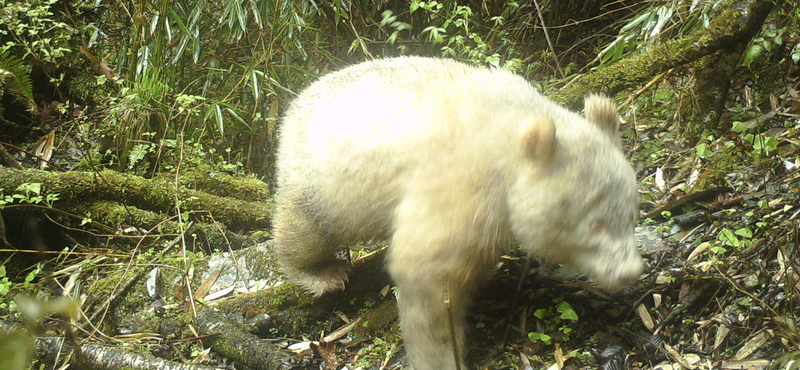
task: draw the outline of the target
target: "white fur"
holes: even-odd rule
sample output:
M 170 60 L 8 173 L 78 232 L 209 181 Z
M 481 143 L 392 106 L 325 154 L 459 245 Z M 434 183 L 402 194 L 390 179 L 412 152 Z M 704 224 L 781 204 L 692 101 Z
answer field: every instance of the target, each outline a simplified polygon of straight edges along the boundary
M 545 99 L 525 80 L 504 70 L 477 68 L 449 60 L 422 58 L 395 58 L 362 63 L 325 76 L 302 92 L 289 108 L 280 131 L 277 208 L 275 233 L 286 274 L 315 294 L 343 287 L 348 267 L 332 257 L 337 246 L 371 238 L 390 238 L 389 270 L 399 289 L 401 322 L 411 363 L 418 370 L 455 369 L 447 312 L 453 313 L 461 362 L 465 353 L 463 319 L 476 284 L 488 276 L 498 256 L 515 241 L 533 256 L 573 265 L 610 290 L 638 278 L 643 265 L 632 236 L 637 204 L 636 176 L 619 149 L 615 128 L 617 112 L 610 100 L 594 96 L 585 109 L 592 122 Z M 451 300 L 449 309 L 442 303 L 446 294 Z

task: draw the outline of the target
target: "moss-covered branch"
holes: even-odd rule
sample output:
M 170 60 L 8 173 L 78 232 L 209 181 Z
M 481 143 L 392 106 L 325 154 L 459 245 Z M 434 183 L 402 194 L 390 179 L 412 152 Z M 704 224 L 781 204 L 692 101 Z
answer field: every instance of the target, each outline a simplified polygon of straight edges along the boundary
M 192 364 L 179 363 L 165 360 L 160 358 L 148 357 L 133 353 L 124 351 L 116 347 L 109 347 L 86 342 L 79 347 L 74 346 L 64 339 L 59 337 L 41 337 L 36 339 L 35 344 L 36 356 L 48 363 L 56 364 L 73 353 L 73 367 L 88 369 L 120 369 L 143 370 L 150 369 L 173 370 L 214 370 L 214 367 Z
M 324 328 L 315 327 L 321 322 L 327 322 L 334 310 L 345 310 L 348 306 L 356 310 L 366 305 L 370 305 L 380 298 L 377 292 L 391 282 L 384 268 L 385 250 L 365 259 L 357 264 L 350 275 L 345 291 L 326 295 L 316 298 L 306 293 L 294 284 L 286 283 L 271 289 L 241 295 L 219 303 L 216 307 L 220 312 L 238 312 L 248 318 L 264 312 L 272 317 L 271 325 L 280 333 L 311 333 L 319 331 Z
M 264 201 L 270 197 L 268 185 L 259 179 L 231 175 L 220 171 L 207 168 L 203 168 L 182 172 L 178 180 L 180 185 L 189 189 L 195 189 L 215 195 L 223 197 L 229 197 L 247 201 L 259 202 Z M 170 182 L 174 181 L 174 175 L 160 174 L 158 178 Z
M 578 105 L 586 93 L 602 91 L 611 94 L 619 92 L 627 88 L 640 84 L 658 74 L 668 70 L 697 60 L 716 51 L 752 38 L 766 18 L 773 6 L 771 2 L 751 0 L 732 0 L 727 3 L 724 11 L 712 21 L 708 27 L 693 34 L 663 43 L 602 69 L 587 74 L 569 84 L 551 96 L 554 100 L 571 107 Z
M 10 168 L 21 169 L 22 167 L 19 162 L 17 162 L 15 158 L 7 151 L 3 145 L 0 145 L 0 165 L 10 167 Z
M 300 359 L 292 353 L 281 349 L 247 332 L 246 328 L 227 319 L 210 308 L 206 307 L 201 310 L 195 320 L 199 332 L 205 335 L 211 335 L 207 340 L 216 351 L 231 359 L 244 364 L 253 369 L 264 370 L 286 370 L 304 368 Z
M 179 222 L 172 220 L 166 220 L 163 214 L 140 209 L 136 207 L 111 201 L 97 201 L 88 203 L 72 204 L 64 208 L 71 213 L 78 215 L 91 215 L 92 220 L 100 224 L 117 226 L 126 225 L 135 225 L 139 228 L 147 230 L 158 228 L 158 234 L 178 234 L 183 231 L 189 234 L 195 234 L 204 239 L 208 245 L 217 246 L 226 245 L 226 239 L 233 249 L 238 249 L 243 246 L 245 237 L 230 232 L 224 224 L 212 224 L 204 222 L 193 223 L 191 230 L 181 230 Z
M 0 185 L 7 193 L 24 183 L 41 183 L 43 195 L 57 192 L 60 200 L 53 205 L 57 208 L 60 203 L 77 203 L 100 200 L 119 202 L 145 210 L 167 214 L 175 211 L 176 195 L 180 202 L 181 211 L 208 211 L 216 221 L 222 222 L 231 229 L 257 230 L 269 228 L 272 211 L 272 203 L 267 199 L 260 201 L 247 201 L 214 195 L 180 186 L 176 187 L 173 182 L 162 179 L 149 179 L 108 170 L 97 172 L 72 172 L 60 173 L 30 169 L 20 170 L 0 168 Z

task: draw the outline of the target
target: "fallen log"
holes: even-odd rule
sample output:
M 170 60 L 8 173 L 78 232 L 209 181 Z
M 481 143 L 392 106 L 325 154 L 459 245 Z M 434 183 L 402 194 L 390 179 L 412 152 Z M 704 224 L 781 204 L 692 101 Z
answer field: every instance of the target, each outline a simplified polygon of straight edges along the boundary
M 31 169 L 20 170 L 0 167 L 0 187 L 8 192 L 24 183 L 41 183 L 43 197 L 49 194 L 58 194 L 59 198 L 52 206 L 58 208 L 60 204 L 71 203 L 78 204 L 97 200 L 114 201 L 134 206 L 140 209 L 167 214 L 176 210 L 176 190 L 181 212 L 194 211 L 208 211 L 216 221 L 222 222 L 232 230 L 250 230 L 269 229 L 272 212 L 272 202 L 268 199 L 258 202 L 218 196 L 180 186 L 176 187 L 174 182 L 163 179 L 147 179 L 137 176 L 106 170 L 95 172 L 54 172 Z
M 88 343 L 83 344 L 77 347 L 60 337 L 40 337 L 35 339 L 35 356 L 45 363 L 56 364 L 66 358 L 68 363 L 78 365 L 77 368 L 99 370 L 115 370 L 119 369 L 146 370 L 212 370 L 216 367 L 200 365 L 180 363 L 157 358 L 150 358 L 137 354 L 121 350 L 117 347 L 112 347 Z

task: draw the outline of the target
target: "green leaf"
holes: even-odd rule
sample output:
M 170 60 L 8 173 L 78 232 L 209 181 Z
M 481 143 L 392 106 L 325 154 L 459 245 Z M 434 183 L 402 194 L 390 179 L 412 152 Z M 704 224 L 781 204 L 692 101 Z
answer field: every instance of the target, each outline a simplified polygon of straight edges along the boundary
M 567 320 L 578 321 L 578 317 L 576 313 L 568 302 L 564 301 L 557 304 L 556 310 L 561 313 L 560 319 Z
M 752 231 L 748 228 L 740 228 L 735 231 L 735 234 L 741 236 L 745 238 L 752 238 Z
M 155 12 L 150 22 L 150 33 L 151 35 L 155 33 L 157 29 L 157 27 L 160 17 L 160 12 Z
M 725 242 L 729 245 L 736 247 L 740 246 L 740 242 L 738 238 L 737 238 L 732 230 L 726 228 L 724 229 L 723 229 L 719 232 L 718 239 Z
M 698 157 L 702 158 L 706 158 L 712 154 L 712 152 L 705 143 L 702 143 L 697 145 L 696 149 L 696 153 Z
M 723 254 L 727 252 L 727 251 L 728 250 L 721 246 L 715 246 L 710 248 L 710 251 L 715 254 Z
M 192 35 L 191 34 L 182 20 L 174 10 L 174 9 L 170 8 L 168 11 L 169 16 L 170 20 L 175 22 L 182 31 L 183 32 L 188 36 Z
M 11 284 L 10 280 L 6 276 L 6 269 L 4 265 L 0 265 L 0 297 L 4 297 L 10 290 Z
M 745 55 L 743 62 L 745 65 L 749 65 L 752 61 L 758 58 L 762 53 L 764 49 L 762 45 L 757 43 L 755 43 L 748 49 Z
M 259 29 L 263 28 L 262 16 L 258 6 L 255 1 L 251 0 L 249 2 L 251 6 L 251 10 L 253 15 L 253 18 L 259 28 Z
M 394 16 L 392 11 L 390 10 L 385 10 L 382 14 L 381 12 L 382 19 L 379 24 L 381 28 L 382 27 L 387 26 L 385 25 L 390 24 L 393 22 L 397 19 L 397 16 Z
M 254 100 L 258 102 L 259 96 L 258 78 L 259 74 L 263 75 L 263 73 L 258 73 L 261 71 L 254 70 L 250 72 L 251 82 L 251 89 L 253 93 Z
M 528 335 L 530 341 L 533 342 L 541 341 L 547 344 L 550 344 L 551 338 L 549 335 L 542 333 L 533 332 L 529 332 Z
M 544 309 L 538 309 L 534 312 L 534 316 L 540 319 L 541 320 L 543 320 L 546 315 L 546 310 Z
M 42 270 L 42 263 L 40 262 L 41 263 L 37 264 L 36 268 L 27 274 L 24 280 L 23 285 L 26 286 L 30 284 Z
M 148 144 L 136 144 L 130 151 L 128 155 L 129 165 L 129 169 L 133 169 L 141 160 L 143 160 L 149 151 L 150 145 Z
M 530 332 L 528 335 L 529 339 L 532 343 L 533 342 L 541 341 L 549 345 L 551 341 L 551 337 L 547 334 L 534 332 Z
M 220 136 L 224 136 L 224 123 L 222 113 L 219 104 L 214 104 L 213 106 L 215 119 L 216 121 Z
M 243 118 L 232 109 L 228 107 L 226 107 L 226 112 L 238 122 L 249 129 L 252 129 Z
M 742 122 L 738 121 L 734 121 L 732 125 L 732 126 L 731 130 L 735 132 L 740 133 L 745 131 L 748 129 L 747 125 Z
M 778 144 L 779 144 L 776 138 L 770 136 L 765 139 L 764 143 L 764 147 L 767 153 L 774 152 L 777 148 Z
M 29 66 L 23 64 L 21 60 L 11 54 L 8 50 L 0 51 L 0 75 L 3 79 L 0 83 L 6 90 L 14 93 L 26 99 L 32 103 L 33 99 L 32 91 L 33 87 L 29 72 Z
M 491 56 L 487 56 L 485 60 L 486 62 L 494 67 L 498 67 L 499 65 L 500 58 L 499 54 L 496 53 Z

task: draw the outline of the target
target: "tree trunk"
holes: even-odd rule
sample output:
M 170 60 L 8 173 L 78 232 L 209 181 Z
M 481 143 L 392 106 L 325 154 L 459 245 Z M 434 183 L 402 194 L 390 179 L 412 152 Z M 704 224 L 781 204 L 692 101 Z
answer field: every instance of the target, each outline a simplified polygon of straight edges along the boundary
M 733 0 L 728 2 L 725 8 L 711 23 L 708 27 L 695 33 L 649 48 L 639 54 L 622 60 L 614 64 L 583 76 L 573 81 L 551 96 L 554 100 L 573 108 L 579 106 L 583 96 L 591 92 L 602 92 L 613 94 L 640 84 L 654 76 L 673 68 L 687 64 L 723 49 L 729 49 L 747 42 L 757 33 L 773 6 L 770 2 L 754 0 Z

